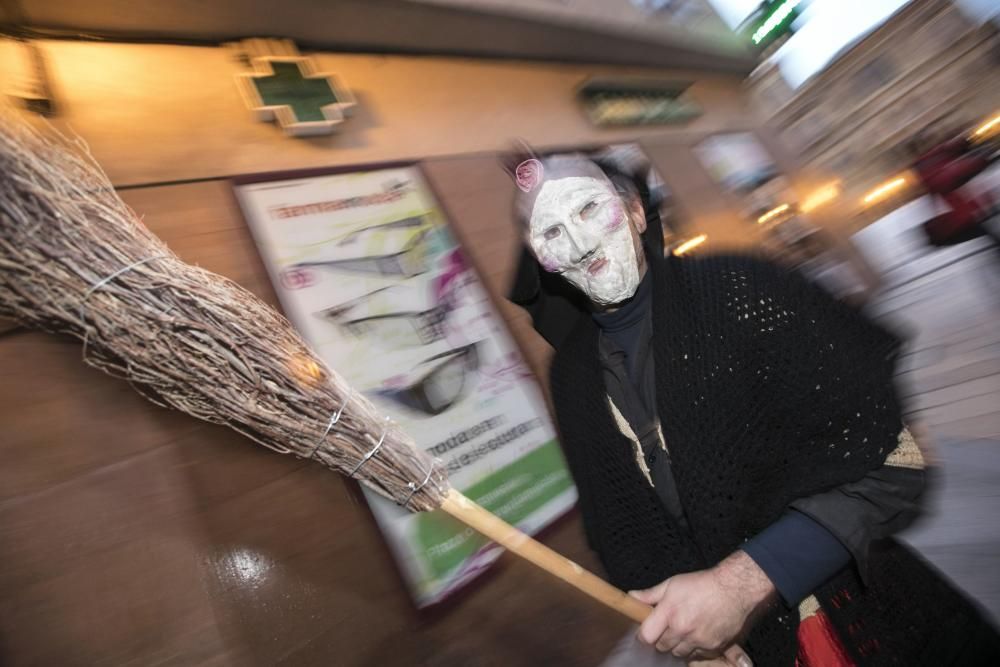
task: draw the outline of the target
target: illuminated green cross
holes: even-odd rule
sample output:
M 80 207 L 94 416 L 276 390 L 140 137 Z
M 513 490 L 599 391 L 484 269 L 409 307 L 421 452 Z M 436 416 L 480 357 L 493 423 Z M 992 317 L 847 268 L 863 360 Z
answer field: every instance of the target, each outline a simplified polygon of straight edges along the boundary
M 266 106 L 289 105 L 299 122 L 326 120 L 321 109 L 325 106 L 339 101 L 328 81 L 323 78 L 304 78 L 297 64 L 276 62 L 271 65 L 275 74 L 254 79 L 253 84 L 257 89 L 262 100 Z
M 353 96 L 330 74 L 316 74 L 309 59 L 302 57 L 265 57 L 254 60 L 255 70 L 254 74 L 243 74 L 238 77 L 244 97 L 261 120 L 276 118 L 283 128 L 291 134 L 316 134 L 329 132 L 344 119 L 345 115 L 354 104 Z

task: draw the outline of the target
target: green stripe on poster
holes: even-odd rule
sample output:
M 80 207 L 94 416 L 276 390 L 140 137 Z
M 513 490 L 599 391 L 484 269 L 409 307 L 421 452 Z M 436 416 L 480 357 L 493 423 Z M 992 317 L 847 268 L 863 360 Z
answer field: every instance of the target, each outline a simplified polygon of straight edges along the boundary
M 552 440 L 473 485 L 465 491 L 465 495 L 511 524 L 516 525 L 565 492 L 573 486 L 558 444 Z M 451 517 L 439 511 L 418 515 L 415 531 L 416 544 L 432 579 L 438 579 L 451 572 L 485 545 L 487 540 Z

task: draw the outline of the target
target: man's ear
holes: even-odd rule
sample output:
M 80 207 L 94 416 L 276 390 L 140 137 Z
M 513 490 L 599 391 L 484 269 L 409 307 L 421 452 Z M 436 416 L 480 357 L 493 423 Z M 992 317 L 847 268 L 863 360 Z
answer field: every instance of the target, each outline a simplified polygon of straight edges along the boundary
M 643 234 L 647 228 L 647 224 L 646 215 L 642 205 L 641 199 L 636 192 L 629 192 L 623 198 L 629 214 L 638 233 Z

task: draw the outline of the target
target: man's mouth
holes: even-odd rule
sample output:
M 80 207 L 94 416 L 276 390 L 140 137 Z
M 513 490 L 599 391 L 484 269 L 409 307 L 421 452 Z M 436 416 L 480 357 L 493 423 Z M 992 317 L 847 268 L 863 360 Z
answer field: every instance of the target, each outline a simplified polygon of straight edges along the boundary
M 605 267 L 608 265 L 608 259 L 602 258 L 591 262 L 587 268 L 587 272 L 591 275 L 596 275 L 606 268 Z

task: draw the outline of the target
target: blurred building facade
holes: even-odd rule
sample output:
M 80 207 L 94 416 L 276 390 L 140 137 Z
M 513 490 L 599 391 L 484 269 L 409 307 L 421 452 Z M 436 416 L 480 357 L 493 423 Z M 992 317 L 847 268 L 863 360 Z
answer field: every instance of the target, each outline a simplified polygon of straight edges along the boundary
M 678 39 L 691 43 L 701 41 L 708 48 L 740 54 L 747 53 L 747 45 L 723 21 L 708 0 L 559 0 L 555 2 L 543 0 L 410 0 L 416 2 L 448 6 L 536 19 L 548 22 L 564 22 L 626 32 L 633 36 L 640 35 L 669 40 Z
M 769 62 L 758 67 L 748 80 L 748 99 L 756 114 L 773 129 L 784 145 L 798 156 L 803 168 L 820 176 L 841 178 L 848 190 L 868 188 L 907 166 L 912 158 L 910 139 L 927 131 L 938 132 L 968 128 L 1000 107 L 1000 32 L 994 24 L 977 22 L 949 0 L 915 0 L 892 16 L 888 21 L 845 51 L 821 72 L 794 91 L 785 81 L 777 65 Z

